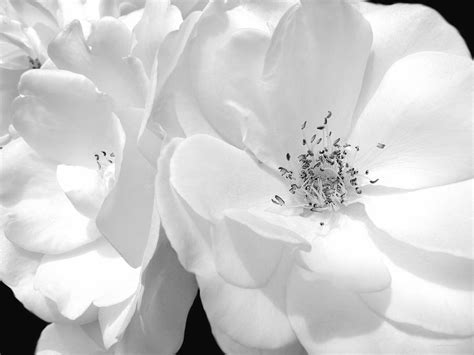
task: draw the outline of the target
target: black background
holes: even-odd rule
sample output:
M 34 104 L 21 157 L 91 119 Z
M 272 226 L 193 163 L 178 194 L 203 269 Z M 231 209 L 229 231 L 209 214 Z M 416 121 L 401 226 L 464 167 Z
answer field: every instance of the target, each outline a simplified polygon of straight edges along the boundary
M 14 297 L 10 289 L 0 282 L 0 355 L 19 354 L 23 355 L 33 354 L 36 342 L 42 329 L 46 326 L 44 322 L 26 310 Z M 198 296 L 189 313 L 185 334 L 185 339 L 181 349 L 178 354 L 183 355 L 199 353 L 206 354 L 222 354 L 211 334 L 210 327 Z M 470 34 L 471 23 L 470 16 L 473 12 L 470 8 L 471 1 L 462 0 L 418 1 L 406 1 L 408 3 L 422 3 L 435 9 L 443 15 L 445 19 L 456 27 L 467 42 L 472 54 L 473 49 L 472 38 Z M 397 1 L 380 0 L 375 3 L 392 4 Z

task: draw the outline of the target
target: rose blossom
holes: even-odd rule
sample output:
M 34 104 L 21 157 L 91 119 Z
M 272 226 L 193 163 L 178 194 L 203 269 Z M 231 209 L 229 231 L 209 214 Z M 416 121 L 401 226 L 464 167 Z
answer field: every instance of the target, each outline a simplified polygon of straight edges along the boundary
M 432 9 L 416 5 L 379 6 L 339 1 L 305 1 L 289 8 L 274 29 L 267 17 L 275 3 L 246 2 L 234 8 L 222 2 L 211 3 L 200 16 L 188 17 L 179 30 L 163 44 L 159 55 L 173 51 L 174 60 L 166 62 L 157 75 L 153 106 L 148 109 L 147 133 L 165 136 L 166 147 L 160 152 L 157 181 L 157 202 L 163 225 L 184 268 L 196 274 L 203 304 L 217 340 L 226 353 L 369 353 L 382 352 L 399 353 L 468 352 L 472 347 L 472 82 L 472 59 L 461 36 Z M 144 138 L 142 148 L 150 158 L 156 151 Z
M 167 33 L 178 27 L 181 20 L 178 10 L 165 2 L 149 1 L 134 33 L 120 20 L 107 16 L 94 23 L 86 40 L 80 21 L 72 21 L 48 46 L 49 64 L 41 69 L 28 71 L 21 78 L 18 89 L 20 96 L 12 103 L 12 123 L 18 136 L 2 148 L 1 191 L 1 252 L 0 276 L 25 306 L 44 319 L 55 323 L 45 328 L 38 345 L 38 352 L 108 351 L 114 353 L 176 352 L 182 340 L 186 315 L 196 293 L 195 279 L 183 270 L 160 227 L 159 218 L 151 219 L 156 210 L 153 204 L 155 168 L 142 157 L 135 143 L 140 126 L 148 87 L 147 67 L 142 64 L 151 56 Z M 169 20 L 157 28 L 148 19 L 167 16 Z M 126 246 L 132 246 L 122 254 L 127 261 L 115 250 L 111 243 L 120 251 Z M 150 25 L 157 31 L 158 39 L 150 35 Z M 148 35 L 140 37 L 140 30 Z

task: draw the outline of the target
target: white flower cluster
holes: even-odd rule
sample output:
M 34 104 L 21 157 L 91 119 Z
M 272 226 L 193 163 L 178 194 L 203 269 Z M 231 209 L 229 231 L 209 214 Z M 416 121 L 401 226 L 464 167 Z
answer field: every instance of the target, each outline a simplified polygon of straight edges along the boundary
M 351 0 L 0 0 L 0 280 L 9 286 L 27 309 L 49 322 L 38 342 L 36 354 L 175 354 L 182 344 L 187 314 L 198 290 L 215 339 L 226 354 L 392 354 L 473 353 L 473 310 L 473 61 L 462 37 L 435 10 L 419 5 L 380 5 Z

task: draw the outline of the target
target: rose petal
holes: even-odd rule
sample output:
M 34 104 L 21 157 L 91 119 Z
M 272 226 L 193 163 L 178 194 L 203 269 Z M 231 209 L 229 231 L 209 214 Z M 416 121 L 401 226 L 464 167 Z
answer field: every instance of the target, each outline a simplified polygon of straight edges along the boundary
M 72 71 L 84 75 L 93 81 L 100 90 L 108 94 L 115 100 L 115 104 L 120 107 L 144 107 L 147 81 L 140 63 L 136 58 L 128 57 L 132 41 L 131 33 L 125 25 L 118 20 L 108 17 L 98 21 L 86 43 L 82 30 L 81 24 L 77 21 L 73 21 L 48 47 L 48 54 L 58 68 Z
M 392 276 L 392 283 L 390 288 L 380 292 L 361 294 L 362 299 L 366 301 L 368 306 L 381 315 L 395 322 L 403 324 L 410 324 L 421 327 L 430 331 L 462 337 L 474 335 L 474 328 L 472 320 L 473 296 L 472 284 L 470 290 L 455 289 L 423 278 L 389 261 L 385 261 Z
M 137 303 L 137 295 L 134 295 L 121 302 L 110 306 L 100 308 L 98 312 L 98 319 L 102 335 L 105 348 L 108 349 L 120 340 L 124 332 L 128 326 L 135 312 Z
M 384 6 L 377 11 L 372 11 L 365 14 L 366 20 L 370 23 L 373 33 L 372 53 L 366 69 L 362 90 L 358 105 L 356 117 L 362 111 L 378 87 L 388 69 L 398 60 L 408 55 L 424 51 L 435 51 L 471 57 L 465 42 L 456 29 L 452 26 L 436 11 L 426 6 L 415 4 L 395 4 L 390 6 Z M 368 3 L 364 5 L 373 7 L 378 5 Z
M 375 225 L 388 233 L 396 239 L 428 251 L 448 253 L 453 255 L 472 259 L 474 255 L 472 239 L 472 218 L 473 214 L 472 205 L 473 180 L 467 180 L 458 183 L 409 192 L 375 196 L 365 195 L 362 201 L 369 217 Z
M 393 277 L 391 287 L 381 292 L 369 293 L 362 295 L 368 305 L 378 313 L 389 319 L 398 326 L 409 326 L 428 336 L 456 336 L 460 337 L 474 334 L 471 314 L 473 290 L 472 279 L 472 272 L 474 265 L 472 260 L 457 257 L 447 254 L 430 252 L 410 246 L 391 237 L 382 231 L 375 228 L 372 231 L 372 239 L 384 257 L 384 261 Z
M 203 274 L 208 270 L 213 268 L 211 249 L 211 243 L 209 233 L 209 223 L 199 216 L 183 201 L 172 187 L 170 183 L 170 160 L 182 140 L 179 138 L 175 138 L 165 145 L 160 155 L 158 162 L 158 171 L 156 181 L 156 201 L 162 221 L 163 226 L 174 249 L 177 253 L 180 261 L 185 269 L 196 274 Z
M 268 48 L 270 37 L 267 23 L 253 11 L 248 11 L 245 6 L 238 6 L 230 10 L 216 4 L 211 3 L 201 17 L 199 22 L 196 26 L 196 36 L 190 42 L 186 54 L 189 73 L 189 83 L 184 82 L 180 85 L 191 85 L 192 89 L 191 95 L 195 98 L 200 112 L 216 131 L 228 142 L 238 147 L 242 147 L 241 121 L 235 116 L 228 114 L 225 105 L 226 101 L 241 102 L 244 106 L 257 107 L 261 106 L 261 98 L 259 86 L 261 73 L 263 68 L 264 56 Z M 278 7 L 275 2 L 270 2 L 269 8 Z
M 56 166 L 49 161 L 40 158 L 22 139 L 16 139 L 6 145 L 2 151 L 2 168 L 0 172 L 0 204 L 5 207 L 0 213 L 2 217 L 1 223 L 7 238 L 19 246 L 30 251 L 51 254 L 55 254 L 65 252 L 95 240 L 100 236 L 94 225 L 90 223 L 89 219 L 78 213 L 64 194 L 57 182 L 54 171 Z
M 81 213 L 90 218 L 95 218 L 108 191 L 103 180 L 102 179 L 97 170 L 87 168 L 78 166 L 58 165 L 56 172 L 58 182 L 65 194 L 77 210 Z
M 308 272 L 296 266 L 292 272 L 288 286 L 287 308 L 291 323 L 301 343 L 310 354 L 331 353 L 379 354 L 384 353 L 404 354 L 467 353 L 472 345 L 472 338 L 456 339 L 440 337 L 430 337 L 422 336 L 413 330 L 406 332 L 393 326 L 369 310 L 355 293 L 333 287 L 329 283 L 317 280 Z
M 206 0 L 171 0 L 172 4 L 179 8 L 181 12 L 183 17 L 187 17 L 191 12 L 196 11 L 200 11 L 207 5 L 208 1 Z
M 16 129 L 26 141 L 30 145 L 42 155 L 55 161 L 72 165 L 81 165 L 95 168 L 96 164 L 94 154 L 102 150 L 118 153 L 120 145 L 119 125 L 111 110 L 110 102 L 106 96 L 98 91 L 90 80 L 81 75 L 65 71 L 33 70 L 25 73 L 20 80 L 19 89 L 21 96 L 16 99 L 13 104 L 13 123 Z
M 379 184 L 386 186 L 402 188 L 419 188 L 446 184 L 464 180 L 472 177 L 472 65 L 472 60 L 444 53 L 424 52 L 408 56 L 400 60 L 390 68 L 372 99 L 363 112 L 348 142 L 361 147 L 355 163 L 363 169 L 368 169 L 373 177 L 380 179 Z M 386 144 L 384 149 L 377 148 L 378 143 Z
M 275 271 L 282 257 L 284 244 L 280 241 L 269 239 L 260 235 L 237 219 L 232 218 L 232 214 L 228 215 L 225 211 L 223 217 L 211 228 L 212 250 L 217 273 L 227 282 L 236 286 L 242 287 L 253 288 L 261 287 L 267 283 Z
M 11 104 L 16 96 L 18 95 L 17 88 L 18 83 L 21 75 L 26 71 L 22 69 L 9 69 L 0 67 L 0 137 L 8 133 L 8 128 L 11 123 Z
M 39 317 L 46 321 L 59 321 L 63 320 L 54 304 L 33 288 L 33 281 L 36 270 L 41 261 L 42 255 L 40 254 L 29 252 L 18 247 L 13 244 L 0 232 L 0 280 L 12 289 L 17 299 L 29 310 Z
M 183 269 L 178 260 L 175 253 L 164 236 L 143 277 L 143 282 L 146 286 L 136 315 L 126 332 L 122 340 L 117 346 L 119 354 L 141 353 L 146 354 L 175 354 L 181 346 L 187 315 L 197 292 L 197 286 L 194 277 Z
M 120 171 L 114 187 L 105 200 L 95 222 L 102 233 L 134 268 L 142 264 L 143 255 L 149 234 L 153 205 L 155 170 L 141 154 L 138 149 L 136 141 L 143 111 L 130 109 L 118 113 L 126 134 L 126 139 Z
M 307 354 L 303 347 L 297 341 L 281 348 L 277 349 L 259 349 L 247 347 L 240 344 L 228 336 L 218 329 L 214 328 L 212 332 L 216 339 L 222 351 L 226 354 L 251 355 L 285 355 L 289 354 L 296 355 L 305 355 Z
M 208 318 L 213 328 L 218 329 L 246 347 L 262 349 L 276 349 L 286 346 L 295 341 L 295 335 L 290 325 L 286 314 L 285 293 L 289 264 L 291 263 L 289 255 L 285 255 L 274 275 L 264 287 L 256 289 L 242 288 L 231 285 L 220 278 L 216 272 L 210 272 L 206 275 L 197 277 L 200 290 L 201 299 Z
M 347 135 L 350 127 L 352 114 L 358 98 L 367 59 L 369 55 L 372 38 L 370 27 L 366 20 L 349 3 L 341 1 L 316 1 L 308 0 L 290 8 L 280 21 L 274 33 L 271 44 L 266 56 L 263 74 L 263 87 L 267 96 L 268 114 L 259 118 L 257 122 L 268 129 L 264 130 L 248 126 L 248 135 L 270 135 L 271 139 L 259 136 L 249 140 L 255 144 L 248 147 L 255 152 L 260 151 L 258 158 L 273 166 L 280 166 L 287 152 L 297 157 L 302 136 L 300 128 L 304 121 L 308 121 L 307 130 L 312 133 L 322 122 L 328 111 L 332 111 L 334 117 L 328 124 L 337 137 Z M 262 141 L 271 143 L 263 151 L 260 146 Z
M 360 292 L 368 292 L 381 290 L 389 286 L 391 279 L 390 274 L 383 261 L 382 256 L 370 239 L 369 233 L 364 223 L 345 215 L 341 215 L 338 220 L 330 225 L 328 234 L 314 237 L 311 242 L 312 247 L 310 252 L 300 252 L 303 264 L 307 269 L 311 270 L 318 279 L 326 280 L 339 287 Z M 314 223 L 314 230 L 322 227 Z
M 170 4 L 170 0 L 163 1 L 161 0 L 150 0 L 146 2 L 142 18 L 138 23 L 134 30 L 137 42 L 133 50 L 133 55 L 139 58 L 142 62 L 148 74 L 150 73 L 155 57 L 160 46 L 167 34 L 178 29 L 183 20 L 179 9 L 175 6 Z
M 230 208 L 248 208 L 269 201 L 277 192 L 287 190 L 283 183 L 277 178 L 267 172 L 246 153 L 213 137 L 202 135 L 196 135 L 185 140 L 177 149 L 170 162 L 170 180 L 173 187 L 186 202 L 201 216 L 209 220 L 220 216 L 223 210 Z
M 49 324 L 42 332 L 36 349 L 36 355 L 74 355 L 83 353 L 86 354 L 107 354 L 107 352 L 90 337 L 87 334 L 82 327 L 76 325 L 58 324 Z
M 55 256 L 45 256 L 36 274 L 35 286 L 44 294 L 56 302 L 61 313 L 71 319 L 75 319 L 85 311 L 92 304 L 99 307 L 115 304 L 124 300 L 137 290 L 139 279 L 139 269 L 133 269 L 123 260 L 103 237 L 95 242 L 68 253 Z

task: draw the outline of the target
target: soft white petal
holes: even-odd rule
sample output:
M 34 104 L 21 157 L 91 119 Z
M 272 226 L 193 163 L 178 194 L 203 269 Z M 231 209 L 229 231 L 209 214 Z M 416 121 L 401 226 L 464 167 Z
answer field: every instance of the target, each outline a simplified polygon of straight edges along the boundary
M 237 342 L 233 339 L 215 327 L 212 332 L 216 339 L 221 349 L 225 354 L 242 355 L 289 355 L 287 354 L 296 355 L 305 355 L 307 354 L 303 347 L 296 341 L 286 346 L 276 349 L 260 349 L 247 347 Z
M 325 231 L 322 227 L 315 223 L 313 228 L 315 231 L 319 228 L 322 232 L 311 239 L 311 252 L 300 252 L 303 264 L 308 269 L 312 271 L 316 277 L 322 280 L 326 280 L 339 287 L 360 292 L 368 292 L 381 290 L 389 286 L 391 279 L 390 274 L 383 261 L 382 256 L 370 239 L 369 232 L 364 223 L 348 216 L 342 215 L 333 222 L 329 222 L 328 231 Z
M 62 32 L 55 39 L 48 47 L 48 54 L 59 69 L 69 70 L 83 75 L 91 79 L 98 88 L 112 97 L 115 101 L 115 105 L 122 107 L 143 107 L 145 98 L 147 81 L 140 62 L 135 57 L 129 57 L 132 38 L 131 32 L 121 21 L 108 17 L 97 22 L 87 42 L 84 38 L 79 21 L 74 21 Z
M 85 354 L 92 355 L 107 354 L 104 348 L 99 345 L 85 332 L 83 328 L 77 325 L 70 325 L 53 323 L 46 327 L 41 334 L 36 350 L 36 355 L 70 355 Z
M 371 308 L 397 325 L 405 325 L 419 330 L 421 334 L 433 334 L 441 336 L 468 336 L 474 334 L 472 316 L 473 288 L 473 269 L 474 265 L 472 259 L 460 258 L 448 254 L 423 250 L 397 240 L 375 227 L 372 231 L 372 239 L 384 257 L 384 261 L 390 271 L 392 278 L 391 287 L 379 292 L 367 293 L 362 296 Z
M 210 136 L 202 135 L 196 135 L 185 140 L 177 149 L 170 162 L 170 180 L 173 187 L 186 202 L 201 216 L 207 219 L 211 219 L 220 216 L 225 208 L 249 208 L 271 200 L 274 195 L 286 189 L 282 181 L 265 170 L 263 166 L 256 162 L 245 152 Z
M 236 286 L 243 287 L 254 288 L 261 287 L 267 283 L 272 276 L 281 261 L 285 244 L 277 240 L 268 239 L 253 230 L 230 215 L 224 212 L 223 218 L 216 222 L 211 229 L 212 251 L 217 273 L 227 282 Z
M 275 167 L 280 166 L 287 152 L 297 157 L 302 137 L 300 128 L 302 123 L 307 120 L 309 133 L 321 124 L 329 110 L 334 114 L 328 125 L 338 137 L 347 135 L 350 128 L 352 114 L 357 101 L 372 40 L 372 36 L 369 24 L 347 1 L 316 1 L 308 0 L 291 7 L 281 19 L 273 35 L 271 44 L 266 56 L 262 79 L 268 108 L 266 115 L 258 115 L 258 119 L 249 121 L 247 145 L 264 162 Z M 262 142 L 269 145 L 261 148 Z M 260 126 L 266 127 L 261 131 Z
M 467 354 L 472 347 L 472 338 L 457 339 L 433 336 L 423 336 L 413 329 L 396 328 L 383 319 L 370 311 L 355 293 L 333 287 L 328 283 L 317 280 L 308 272 L 296 266 L 290 277 L 288 289 L 287 307 L 292 326 L 296 333 L 298 338 L 309 354 L 353 353 L 358 354 L 434 354 L 438 353 L 451 354 Z
M 408 55 L 424 51 L 435 51 L 470 57 L 470 53 L 463 39 L 457 30 L 452 26 L 436 11 L 426 6 L 415 4 L 396 4 L 377 8 L 377 5 L 368 3 L 363 6 L 375 7 L 376 11 L 365 12 L 364 16 L 371 26 L 373 34 L 372 52 L 368 62 L 356 115 L 361 112 L 376 90 L 387 70 L 398 60 Z
M 171 185 L 170 180 L 170 160 L 182 140 L 181 138 L 176 138 L 164 146 L 158 161 L 158 171 L 156 181 L 156 199 L 163 226 L 166 231 L 171 244 L 176 251 L 179 259 L 186 270 L 197 274 L 201 274 L 213 268 L 211 249 L 211 244 L 209 232 L 210 228 L 209 223 L 197 215 L 179 196 Z
M 137 313 L 116 349 L 118 354 L 175 354 L 180 347 L 183 339 L 186 320 L 188 312 L 196 295 L 197 287 L 194 276 L 183 269 L 165 236 L 163 236 L 156 252 L 144 273 L 142 281 L 145 286 L 141 301 L 138 307 Z
M 54 254 L 65 252 L 90 242 L 98 238 L 100 234 L 90 220 L 78 212 L 64 194 L 56 180 L 55 171 L 55 164 L 38 156 L 23 140 L 19 138 L 7 144 L 1 151 L 2 168 L 0 172 L 0 204 L 4 207 L 0 213 L 1 217 L 1 224 L 7 238 L 22 248 L 35 252 Z
M 182 17 L 180 12 L 177 7 L 170 4 L 170 0 L 147 0 L 145 6 L 143 15 L 134 30 L 134 32 L 137 42 L 133 50 L 133 55 L 137 57 L 142 61 L 147 73 L 150 73 L 155 58 L 160 46 L 167 34 L 178 29 L 182 21 Z
M 362 200 L 368 215 L 375 225 L 397 239 L 427 251 L 447 253 L 466 258 L 474 258 L 474 247 L 472 239 L 473 215 L 472 197 L 473 193 L 473 180 L 466 180 L 462 182 L 410 192 L 397 193 L 386 195 L 365 195 Z
M 213 329 L 218 329 L 242 345 L 247 347 L 261 349 L 276 349 L 287 346 L 295 341 L 295 335 L 289 323 L 285 307 L 287 278 L 289 266 L 293 262 L 290 255 L 285 255 L 274 275 L 265 286 L 256 289 L 242 288 L 234 286 L 221 279 L 215 271 L 208 272 L 207 275 L 197 277 L 202 302 L 208 318 Z
M 81 213 L 90 218 L 95 218 L 108 191 L 106 185 L 97 169 L 91 169 L 79 166 L 62 165 L 58 165 L 56 172 L 58 182 L 65 194 L 77 210 Z
M 138 293 L 119 303 L 105 307 L 101 307 L 98 311 L 98 320 L 103 338 L 104 347 L 108 349 L 113 345 L 119 341 L 127 328 L 136 310 L 137 300 Z
M 101 151 L 113 152 L 117 155 L 121 153 L 120 144 L 120 126 L 112 112 L 110 99 L 102 93 L 98 92 L 93 83 L 84 76 L 65 71 L 54 70 L 32 70 L 25 73 L 20 80 L 19 89 L 21 96 L 16 99 L 13 104 L 13 124 L 24 140 L 43 156 L 58 162 L 73 165 L 81 165 L 96 168 L 95 154 Z
M 143 256 L 148 238 L 153 208 L 155 169 L 138 150 L 137 137 L 143 112 L 137 109 L 118 112 L 120 119 L 126 135 L 126 140 L 119 174 L 116 183 L 104 202 L 97 218 L 97 225 L 100 231 L 132 266 L 136 267 L 142 264 Z
M 355 163 L 360 169 L 369 170 L 372 177 L 380 179 L 379 185 L 401 188 L 419 188 L 446 184 L 471 178 L 473 174 L 472 129 L 472 77 L 473 71 L 472 60 L 459 56 L 437 52 L 421 52 L 403 58 L 392 65 L 382 81 L 377 91 L 361 115 L 349 139 L 349 143 L 361 146 Z M 377 148 L 378 143 L 386 144 L 384 149 Z
M 92 305 L 100 307 L 111 305 L 122 301 L 131 296 L 138 288 L 140 270 L 131 268 L 103 237 L 97 241 L 71 252 L 55 256 L 45 256 L 38 269 L 35 282 L 36 287 L 44 294 L 56 302 L 61 313 L 72 320 L 76 318 Z

